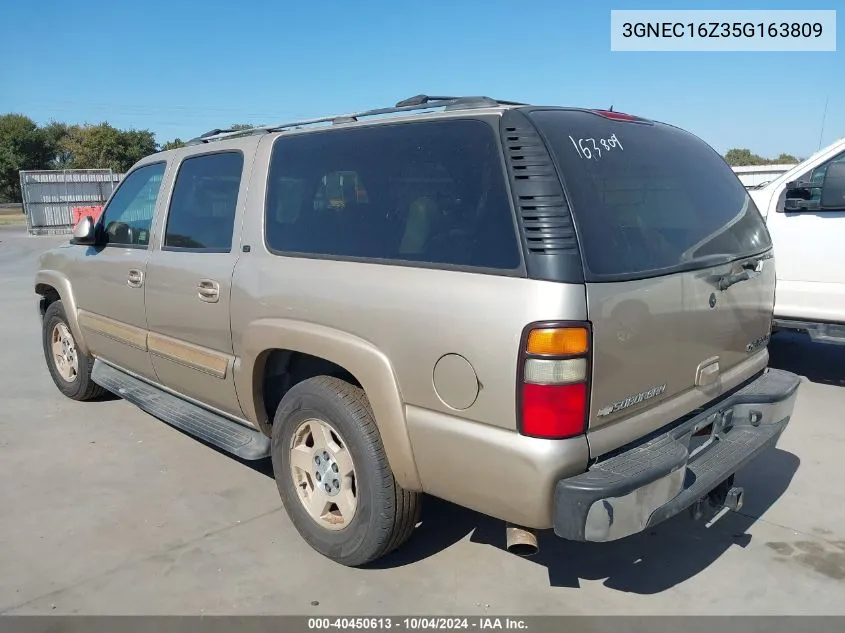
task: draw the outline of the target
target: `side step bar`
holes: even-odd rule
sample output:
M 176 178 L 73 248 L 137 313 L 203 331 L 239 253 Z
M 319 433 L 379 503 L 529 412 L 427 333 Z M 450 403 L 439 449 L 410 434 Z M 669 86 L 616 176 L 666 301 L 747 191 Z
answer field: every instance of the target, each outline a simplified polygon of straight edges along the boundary
M 262 433 L 193 404 L 139 379 L 129 375 L 97 359 L 92 372 L 92 378 L 96 383 L 120 397 L 134 404 L 144 411 L 185 432 L 246 460 L 256 460 L 270 456 L 270 439 Z
M 824 323 L 775 318 L 773 321 L 773 326 L 790 330 L 806 331 L 813 342 L 824 343 L 839 345 L 845 345 L 845 325 L 837 323 Z

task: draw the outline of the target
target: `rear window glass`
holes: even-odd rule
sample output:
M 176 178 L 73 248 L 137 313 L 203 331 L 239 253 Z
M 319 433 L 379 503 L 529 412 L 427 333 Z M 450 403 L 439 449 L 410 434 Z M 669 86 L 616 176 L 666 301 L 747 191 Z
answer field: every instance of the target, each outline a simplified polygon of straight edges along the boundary
M 274 146 L 269 173 L 265 230 L 268 247 L 276 252 L 499 269 L 517 269 L 521 263 L 512 210 L 505 186 L 498 141 L 492 128 L 484 122 L 469 120 L 395 124 L 346 130 L 324 131 L 278 138 Z
M 586 266 L 592 278 L 605 280 L 665 274 L 680 267 L 695 267 L 696 262 L 713 261 L 721 256 L 727 261 L 766 250 L 772 245 L 764 222 L 744 187 L 730 168 L 707 144 L 690 134 L 669 126 L 616 121 L 590 113 L 573 111 L 534 111 L 531 116 L 546 138 L 559 165 L 571 205 Z

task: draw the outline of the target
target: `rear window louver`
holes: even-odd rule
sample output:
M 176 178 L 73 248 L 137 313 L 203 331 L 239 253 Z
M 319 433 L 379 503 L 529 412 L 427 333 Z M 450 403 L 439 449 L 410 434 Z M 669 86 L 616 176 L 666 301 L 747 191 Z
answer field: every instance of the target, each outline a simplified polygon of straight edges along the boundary
M 501 132 L 510 182 L 520 230 L 524 245 L 529 276 L 535 278 L 569 282 L 583 282 L 583 274 L 579 249 L 571 213 L 552 159 L 544 142 L 534 125 L 524 114 L 514 109 L 505 112 L 502 117 Z
M 571 215 L 565 201 L 561 186 L 549 153 L 536 129 L 527 120 L 521 125 L 516 121 L 504 126 L 503 132 L 507 159 L 511 173 L 515 198 L 528 252 L 551 254 L 577 250 L 577 245 Z

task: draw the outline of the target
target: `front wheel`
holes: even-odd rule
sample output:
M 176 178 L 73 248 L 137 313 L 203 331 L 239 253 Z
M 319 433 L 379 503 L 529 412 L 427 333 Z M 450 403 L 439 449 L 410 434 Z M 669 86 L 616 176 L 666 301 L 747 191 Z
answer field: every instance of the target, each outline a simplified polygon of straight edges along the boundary
M 80 352 L 69 326 L 62 302 L 58 300 L 50 304 L 46 310 L 42 322 L 42 338 L 45 360 L 54 383 L 65 396 L 78 401 L 86 401 L 100 396 L 106 391 L 91 379 L 94 359 Z
M 409 538 L 419 518 L 420 494 L 402 489 L 395 481 L 368 401 L 363 390 L 337 378 L 319 375 L 297 384 L 286 393 L 276 412 L 272 432 L 272 462 L 277 485 L 285 508 L 298 532 L 316 551 L 344 565 L 357 566 L 373 561 L 398 547 Z

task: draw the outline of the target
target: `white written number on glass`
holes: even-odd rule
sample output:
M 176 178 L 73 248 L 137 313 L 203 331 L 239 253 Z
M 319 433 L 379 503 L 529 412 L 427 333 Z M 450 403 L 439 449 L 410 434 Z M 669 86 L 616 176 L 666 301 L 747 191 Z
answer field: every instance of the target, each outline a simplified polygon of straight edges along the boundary
M 582 138 L 577 140 L 570 135 L 569 137 L 578 154 L 583 158 L 589 160 L 591 159 L 596 160 L 600 159 L 602 155 L 602 151 L 609 152 L 616 149 L 624 152 L 624 148 L 614 132 L 610 137 L 597 139 L 591 138 Z

